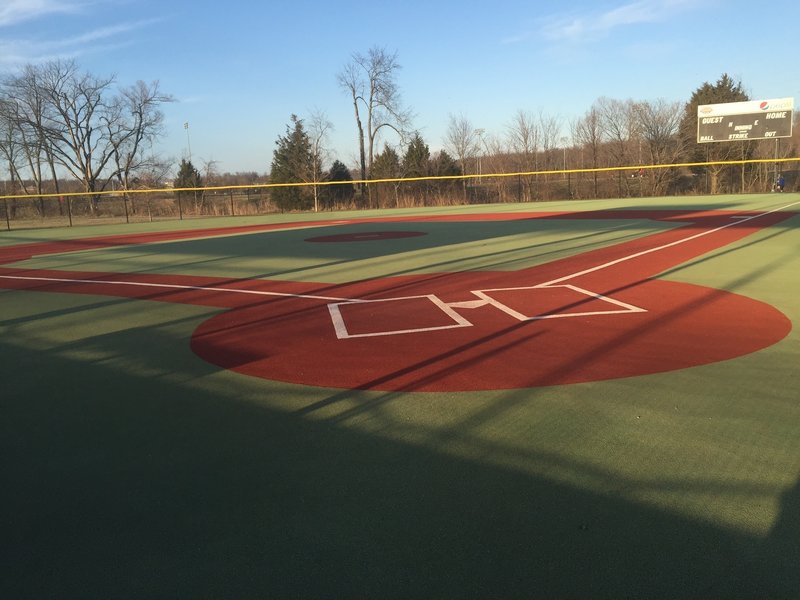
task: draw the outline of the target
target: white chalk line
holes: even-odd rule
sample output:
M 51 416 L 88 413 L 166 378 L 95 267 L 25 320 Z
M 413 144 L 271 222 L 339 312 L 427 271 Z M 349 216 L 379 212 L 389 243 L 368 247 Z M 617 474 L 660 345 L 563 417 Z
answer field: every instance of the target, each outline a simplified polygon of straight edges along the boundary
M 800 201 L 796 202 L 755 215 L 739 217 L 733 219 L 730 223 L 684 238 L 639 252 L 565 276 L 540 284 L 536 287 L 546 287 L 561 283 L 568 280 L 605 269 L 612 266 L 649 254 L 685 243 L 737 225 L 781 211 L 796 205 L 800 204 Z
M 309 299 L 339 302 L 365 302 L 364 300 L 305 294 L 298 294 L 220 287 L 183 285 L 179 284 L 164 284 L 148 282 L 136 282 L 120 280 L 106 280 L 78 279 L 14 275 L 0 275 L 0 279 L 34 281 L 58 283 L 72 283 L 130 286 L 137 287 L 157 288 L 175 290 L 198 291 L 219 292 L 268 296 Z
M 371 300 L 325 296 L 309 294 L 298 294 L 220 287 L 168 284 L 114 280 L 77 279 L 18 275 L 0 275 L 0 279 L 32 281 L 55 283 L 73 283 L 130 286 L 175 290 L 198 291 L 319 300 L 333 302 L 328 307 L 337 335 L 340 339 L 350 337 L 367 337 L 397 333 L 406 333 L 464 327 L 473 325 L 456 312 L 455 308 L 470 309 L 490 304 L 496 307 L 501 304 L 488 296 L 486 292 L 527 288 L 498 288 L 487 290 L 474 290 L 469 293 L 479 297 L 479 301 L 456 302 L 448 303 L 442 301 L 434 295 L 429 295 Z M 391 332 L 359 334 L 349 334 L 339 309 L 339 304 L 394 301 L 415 298 L 428 298 L 455 322 L 448 325 L 419 329 L 415 328 Z M 526 316 L 508 307 L 499 309 L 522 320 L 529 320 L 594 314 L 647 312 L 646 310 L 584 289 L 559 285 L 572 279 L 608 268 L 639 257 L 683 244 L 745 222 L 763 217 L 799 205 L 798 201 L 756 215 L 742 216 L 732 216 L 730 223 L 665 244 L 645 250 L 542 283 L 531 286 L 527 289 L 555 287 L 567 287 L 591 297 L 618 305 L 622 310 L 532 317 Z
M 799 201 L 755 215 L 731 216 L 731 222 L 725 225 L 624 257 L 546 282 L 527 287 L 499 288 L 469 291 L 472 295 L 477 296 L 480 300 L 461 301 L 446 303 L 434 295 L 413 296 L 365 301 L 369 302 L 384 302 L 428 298 L 454 322 L 445 325 L 417 328 L 409 328 L 386 331 L 376 331 L 365 333 L 351 333 L 348 329 L 339 307 L 349 302 L 340 302 L 327 305 L 329 310 L 338 339 L 371 337 L 425 332 L 473 326 L 473 324 L 457 313 L 455 309 L 474 309 L 490 305 L 520 321 L 530 321 L 562 318 L 596 316 L 612 314 L 631 314 L 649 312 L 645 309 L 589 290 L 563 283 L 569 280 L 613 266 L 657 251 L 676 246 L 745 222 L 771 214 L 799 204 Z M 530 316 L 515 310 L 491 297 L 490 292 L 558 288 L 567 288 L 585 296 L 614 305 L 617 309 L 567 313 L 546 314 Z

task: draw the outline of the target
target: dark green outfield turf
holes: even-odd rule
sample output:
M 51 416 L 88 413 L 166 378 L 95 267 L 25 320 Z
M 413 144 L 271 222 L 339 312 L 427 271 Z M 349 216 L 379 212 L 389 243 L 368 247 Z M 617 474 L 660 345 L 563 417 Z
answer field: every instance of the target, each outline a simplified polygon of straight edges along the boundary
M 774 305 L 795 324 L 789 336 L 765 350 L 729 361 L 674 372 L 595 383 L 477 393 L 367 392 L 291 385 L 237 375 L 199 360 L 188 347 L 192 332 L 218 309 L 98 296 L 0 290 L 0 598 L 799 598 L 800 586 L 800 215 L 663 273 L 669 279 L 732 291 Z M 404 223 L 402 229 L 426 229 L 428 236 L 387 241 L 391 250 L 365 244 L 346 254 L 343 246 L 303 243 L 306 237 L 362 230 L 352 225 L 106 249 L 35 258 L 14 267 L 274 278 L 337 282 L 388 274 L 484 269 L 519 269 L 666 229 L 664 222 L 604 221 L 557 222 L 534 237 L 517 223 Z M 678 208 L 765 210 L 800 200 L 799 194 L 547 204 L 539 209 Z M 124 227 L 0 233 L 0 244 L 129 232 Z M 532 211 L 530 204 L 423 212 Z M 203 226 L 225 226 L 239 221 L 221 220 Z M 193 222 L 159 228 L 199 227 Z

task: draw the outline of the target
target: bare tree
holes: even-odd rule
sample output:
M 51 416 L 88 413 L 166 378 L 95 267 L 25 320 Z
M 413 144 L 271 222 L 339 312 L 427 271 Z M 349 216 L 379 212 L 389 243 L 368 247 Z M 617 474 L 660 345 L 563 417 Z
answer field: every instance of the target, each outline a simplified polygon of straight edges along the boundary
M 590 162 L 591 168 L 597 169 L 599 164 L 599 152 L 603 141 L 603 132 L 600 123 L 600 117 L 595 107 L 591 107 L 584 116 L 576 121 L 573 125 L 573 131 L 572 133 L 575 144 L 581 147 L 581 157 L 584 150 L 589 151 Z M 598 175 L 597 171 L 593 171 L 593 197 L 598 198 Z M 581 168 L 584 168 L 583 160 L 581 160 Z
M 4 116 L 8 121 L 8 126 L 14 130 L 19 155 L 23 158 L 25 174 L 33 181 L 35 191 L 40 197 L 39 213 L 44 214 L 44 204 L 41 195 L 44 191 L 44 169 L 49 168 L 49 174 L 52 178 L 55 191 L 60 191 L 52 147 L 44 132 L 44 122 L 47 106 L 42 92 L 40 68 L 28 65 L 19 74 L 6 78 L 2 84 L 2 94 L 7 101 L 4 110 Z M 25 181 L 18 169 L 17 175 L 25 193 L 29 193 Z
M 549 170 L 555 168 L 555 151 L 558 146 L 561 124 L 559 118 L 547 115 L 540 111 L 538 118 L 538 124 L 539 138 L 542 150 L 544 161 L 544 169 Z M 549 176 L 545 175 L 543 180 L 547 182 Z M 549 189 L 546 185 L 545 190 L 549 195 Z
M 540 112 L 538 120 L 538 128 L 541 147 L 545 155 L 546 164 L 545 168 L 551 168 L 553 165 L 552 155 L 554 150 L 558 147 L 559 137 L 561 129 L 561 122 L 558 117 L 550 116 Z
M 319 211 L 319 188 L 318 183 L 322 180 L 323 174 L 323 164 L 328 158 L 328 152 L 327 145 L 329 132 L 333 129 L 333 125 L 328 119 L 325 113 L 318 109 L 314 109 L 311 114 L 308 125 L 308 135 L 310 143 L 311 159 L 311 168 L 310 179 L 313 184 L 314 208 L 315 213 Z
M 217 185 L 219 161 L 212 158 L 210 159 L 201 159 L 201 165 L 199 170 L 202 174 L 203 187 Z M 197 200 L 197 196 L 195 193 L 195 210 L 197 214 L 201 214 L 205 208 L 207 191 L 203 189 L 200 195 L 199 206 Z M 213 209 L 213 199 L 211 202 Z
M 366 55 L 354 53 L 350 61 L 337 76 L 340 86 L 348 92 L 352 99 L 358 132 L 361 179 L 366 180 L 372 167 L 376 142 L 381 131 L 385 128 L 393 129 L 402 139 L 408 130 L 411 119 L 411 112 L 403 107 L 399 89 L 396 82 L 397 73 L 401 67 L 397 60 L 397 53 L 390 53 L 384 48 L 372 47 Z M 366 129 L 363 124 L 362 110 L 366 119 Z
M 93 193 L 105 189 L 111 181 L 119 181 L 121 189 L 129 190 L 131 177 L 138 171 L 145 171 L 160 161 L 151 154 L 155 140 L 162 134 L 163 116 L 158 107 L 163 103 L 172 101 L 171 97 L 160 92 L 158 83 L 147 84 L 140 82 L 113 95 L 114 76 L 101 78 L 82 72 L 74 61 L 59 60 L 39 65 L 29 65 L 19 75 L 5 79 L 2 86 L 2 94 L 7 100 L 4 116 L 15 129 L 15 138 L 26 159 L 25 173 L 35 182 L 37 194 L 42 194 L 43 168 L 48 167 L 54 183 L 55 191 L 59 191 L 57 164 L 79 181 L 91 199 L 90 210 L 95 211 L 97 198 Z
M 6 186 L 4 193 L 14 195 L 16 191 L 17 181 L 19 181 L 20 144 L 17 124 L 13 117 L 15 111 L 12 103 L 0 98 L 0 150 L 7 165 L 10 181 L 10 189 Z M 17 201 L 12 199 L 11 208 L 11 217 L 15 217 Z M 9 210 L 6 199 L 4 202 L 5 218 L 9 218 Z
M 13 186 L 15 186 L 15 180 L 19 177 L 20 165 L 20 156 L 22 143 L 20 139 L 20 134 L 18 126 L 18 121 L 16 116 L 17 112 L 15 104 L 7 99 L 0 98 L 0 150 L 6 162 L 9 173 Z
M 537 119 L 529 112 L 520 109 L 516 112 L 508 126 L 508 139 L 510 150 L 515 154 L 516 162 L 516 170 L 522 172 L 538 171 L 538 157 L 540 138 L 540 133 Z M 532 198 L 532 188 L 533 180 L 529 177 L 524 177 L 522 189 L 523 195 L 521 200 L 529 202 Z
M 158 80 L 148 84 L 140 80 L 134 85 L 124 89 L 112 101 L 109 108 L 109 117 L 104 122 L 111 147 L 116 178 L 120 188 L 125 191 L 126 204 L 128 200 L 127 190 L 131 189 L 132 179 L 149 170 L 161 161 L 153 152 L 154 143 L 163 133 L 163 125 L 164 115 L 159 108 L 161 104 L 174 101 L 172 97 L 160 91 Z M 136 207 L 131 196 L 132 212 L 136 213 Z
M 641 141 L 645 144 L 650 163 L 654 165 L 673 163 L 683 154 L 684 150 L 679 134 L 680 126 L 683 115 L 683 105 L 679 102 L 669 102 L 662 99 L 654 102 L 640 102 L 633 105 Z M 676 174 L 668 169 L 653 169 L 650 173 L 652 194 L 656 195 L 664 193 L 669 182 Z
M 113 77 L 99 78 L 87 73 L 81 73 L 75 61 L 55 61 L 43 65 L 40 75 L 40 88 L 46 104 L 43 126 L 43 131 L 51 146 L 56 160 L 81 183 L 88 194 L 104 189 L 114 175 L 105 170 L 112 161 L 115 147 L 108 133 L 119 127 L 114 121 L 120 117 L 114 105 L 108 102 L 107 95 L 114 81 Z M 91 197 L 90 208 L 93 213 L 96 209 L 96 197 Z
M 594 107 L 599 117 L 602 132 L 609 144 L 609 148 L 614 166 L 626 166 L 638 161 L 632 151 L 633 142 L 638 136 L 638 123 L 635 112 L 633 100 L 622 101 L 603 97 L 596 101 Z M 627 181 L 621 169 L 618 173 L 618 191 L 620 196 L 624 195 L 623 185 L 627 185 Z
M 468 161 L 475 157 L 480 149 L 480 140 L 478 132 L 467 118 L 462 115 L 457 117 L 451 114 L 449 118 L 448 126 L 445 135 L 445 148 L 454 155 L 459 162 L 463 173 L 468 173 Z
M 468 174 L 468 162 L 472 160 L 477 155 L 480 150 L 480 136 L 478 132 L 467 118 L 462 115 L 457 117 L 451 114 L 449 118 L 448 126 L 445 135 L 445 146 L 456 158 L 460 165 L 462 174 Z M 463 186 L 465 197 L 467 190 L 467 180 L 463 179 Z
M 509 160 L 507 143 L 504 138 L 492 133 L 485 134 L 481 132 L 480 138 L 484 149 L 480 156 L 487 166 L 485 170 L 491 173 L 501 173 L 505 171 L 513 170 L 513 166 L 509 166 Z M 494 179 L 493 183 L 496 188 L 496 196 L 497 200 L 503 202 L 512 200 L 519 197 L 511 192 L 510 185 L 510 180 L 506 177 L 499 177 Z

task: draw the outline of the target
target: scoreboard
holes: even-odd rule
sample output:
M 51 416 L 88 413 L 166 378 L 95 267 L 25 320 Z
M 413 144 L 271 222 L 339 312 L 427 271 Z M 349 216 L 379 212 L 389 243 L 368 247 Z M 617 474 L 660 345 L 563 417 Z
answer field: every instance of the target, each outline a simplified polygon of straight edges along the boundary
M 751 140 L 792 137 L 793 98 L 776 99 L 704 105 L 698 106 L 697 143 Z

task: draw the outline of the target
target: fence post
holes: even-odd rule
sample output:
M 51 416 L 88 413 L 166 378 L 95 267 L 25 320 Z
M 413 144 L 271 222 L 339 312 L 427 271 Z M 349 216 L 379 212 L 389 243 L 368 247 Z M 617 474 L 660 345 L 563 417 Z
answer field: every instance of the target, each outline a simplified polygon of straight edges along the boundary
M 7 200 L 5 197 L 3 200 L 4 204 L 4 208 L 6 221 L 7 225 L 7 230 L 10 231 L 11 229 L 10 224 L 10 220 L 8 208 Z
M 235 216 L 234 201 L 233 194 L 233 190 L 229 190 L 231 213 L 232 216 Z

